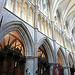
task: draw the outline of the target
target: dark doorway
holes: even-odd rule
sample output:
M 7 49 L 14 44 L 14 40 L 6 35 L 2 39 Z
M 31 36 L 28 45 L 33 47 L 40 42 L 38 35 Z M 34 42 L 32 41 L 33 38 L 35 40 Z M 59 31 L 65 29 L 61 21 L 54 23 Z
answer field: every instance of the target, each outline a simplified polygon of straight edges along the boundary
M 8 45 L 3 48 L 5 49 L 0 50 L 0 75 L 24 75 L 24 70 L 25 60 L 25 56 L 22 56 L 21 51 L 17 48 L 12 49 L 12 47 L 11 49 Z
M 48 62 L 48 58 L 45 48 L 44 49 L 43 45 L 39 47 L 38 52 L 38 75 L 50 75 L 49 71 L 50 67 L 49 63 Z
M 20 37 L 20 36 L 17 31 L 13 31 L 9 33 L 2 39 L 2 40 L 0 44 L 0 75 L 24 75 L 24 70 L 25 66 L 24 68 L 25 64 L 25 62 L 26 58 L 25 60 L 24 50 L 24 46 L 21 38 Z

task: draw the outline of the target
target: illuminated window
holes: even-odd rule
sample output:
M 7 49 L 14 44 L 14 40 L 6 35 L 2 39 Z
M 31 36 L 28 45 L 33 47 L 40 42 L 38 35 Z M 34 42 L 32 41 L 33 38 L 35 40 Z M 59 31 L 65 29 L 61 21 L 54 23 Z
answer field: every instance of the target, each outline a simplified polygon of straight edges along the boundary
M 45 34 L 48 35 L 48 30 L 47 25 L 47 21 L 45 21 Z
M 42 32 L 45 33 L 44 24 L 44 19 L 42 17 L 41 29 Z
M 27 3 L 24 3 L 23 8 L 23 16 L 22 14 L 23 21 L 24 19 L 27 23 L 27 11 L 28 7 Z
M 51 27 L 50 22 L 49 24 L 49 32 L 48 30 L 49 34 L 49 37 L 52 38 Z
M 39 14 L 38 16 L 38 29 L 41 30 L 40 22 L 41 18 Z
M 32 27 L 33 25 L 33 12 L 32 8 L 29 8 L 29 23 Z

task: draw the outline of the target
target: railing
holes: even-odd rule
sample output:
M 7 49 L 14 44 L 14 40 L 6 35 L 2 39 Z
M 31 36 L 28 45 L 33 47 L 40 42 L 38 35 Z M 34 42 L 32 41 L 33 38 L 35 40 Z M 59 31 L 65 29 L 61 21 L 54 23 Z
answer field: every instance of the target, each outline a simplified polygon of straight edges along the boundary
M 12 1 L 11 3 L 10 0 L 6 1 L 9 2 L 9 3 L 6 4 L 6 8 L 11 11 L 11 12 L 15 14 L 19 17 L 21 18 L 32 26 L 34 27 L 34 20 L 35 22 L 34 17 L 36 17 L 37 17 L 36 23 L 37 21 L 37 27 L 40 32 L 44 33 L 44 34 L 52 39 L 52 33 L 53 25 L 54 23 L 54 28 L 55 38 L 56 42 L 63 46 L 64 46 L 65 43 L 65 46 L 67 49 L 68 50 L 75 53 L 74 49 L 75 51 L 75 43 L 72 42 L 71 39 L 69 39 L 65 34 L 65 37 L 61 34 L 64 34 L 60 28 L 58 26 L 57 28 L 57 24 L 56 26 L 53 21 L 52 21 L 48 18 L 37 8 L 35 8 L 34 4 L 32 3 L 28 0 L 26 0 L 26 4 L 28 2 L 30 3 L 28 4 L 27 5 L 27 9 L 25 14 L 24 12 L 23 3 L 24 5 L 25 1 L 24 4 L 23 2 L 21 6 L 23 7 L 19 8 L 18 6 L 14 5 L 15 3 L 13 5 Z M 34 12 L 37 12 L 36 16 L 35 15 L 33 10 L 36 9 L 36 11 Z M 38 16 L 39 14 L 40 16 L 40 20 L 38 20 Z M 19 14 L 20 11 L 20 15 L 16 14 L 16 10 Z M 30 11 L 29 8 L 32 8 Z M 31 16 L 31 12 L 32 10 L 32 14 Z M 22 17 L 25 16 L 24 18 Z M 17 7 L 17 11 L 16 9 Z M 63 39 L 65 38 L 65 40 Z

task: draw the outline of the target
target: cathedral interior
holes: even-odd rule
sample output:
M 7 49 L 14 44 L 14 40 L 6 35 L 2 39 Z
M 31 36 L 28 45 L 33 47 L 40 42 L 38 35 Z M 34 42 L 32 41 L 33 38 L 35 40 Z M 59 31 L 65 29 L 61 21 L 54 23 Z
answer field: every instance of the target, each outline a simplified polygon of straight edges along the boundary
M 0 0 L 0 75 L 75 75 L 75 0 Z

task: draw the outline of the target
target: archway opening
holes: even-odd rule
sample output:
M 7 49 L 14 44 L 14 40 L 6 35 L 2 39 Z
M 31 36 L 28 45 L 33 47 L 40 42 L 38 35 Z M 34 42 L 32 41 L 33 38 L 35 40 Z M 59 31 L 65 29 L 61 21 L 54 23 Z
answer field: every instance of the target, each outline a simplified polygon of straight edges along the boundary
M 61 50 L 61 48 L 57 53 L 57 58 L 60 70 L 61 75 L 64 75 L 64 70 L 65 70 L 63 66 L 64 64 L 65 66 L 65 62 L 63 54 Z
M 59 65 L 62 67 L 62 62 L 60 57 L 58 53 L 57 52 L 57 57 Z
M 70 69 L 71 75 L 74 75 L 75 70 L 74 67 L 72 56 L 69 54 L 68 57 L 69 66 L 72 67 Z
M 6 35 L 5 36 L 0 43 L 0 75 L 24 75 L 24 71 L 25 61 L 26 57 L 25 59 L 24 48 L 24 46 L 21 38 L 17 31 L 13 31 L 11 32 L 10 32 Z
M 73 65 L 73 60 L 71 55 L 69 53 L 68 57 L 69 65 L 71 68 Z
M 45 49 L 43 45 L 41 45 L 38 49 L 38 75 L 49 75 L 49 68 L 48 57 Z

